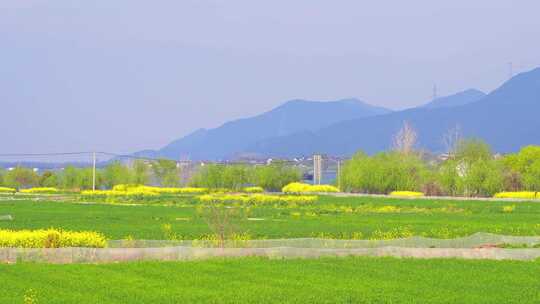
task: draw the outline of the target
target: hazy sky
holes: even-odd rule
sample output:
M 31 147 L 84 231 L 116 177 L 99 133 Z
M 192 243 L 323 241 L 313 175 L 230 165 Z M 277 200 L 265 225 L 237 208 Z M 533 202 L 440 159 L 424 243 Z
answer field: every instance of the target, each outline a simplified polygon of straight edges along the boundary
M 516 73 L 540 66 L 540 1 L 455 0 L 451 1 L 322 1 L 313 0 L 277 1 L 205 1 L 201 0 L 151 1 L 120 0 L 64 1 L 0 0 L 0 127 L 2 131 L 0 153 L 21 152 L 29 153 L 88 150 L 101 150 L 125 153 L 147 148 L 158 148 L 200 127 L 215 127 L 228 120 L 260 113 L 294 98 L 326 100 L 356 97 L 372 104 L 398 109 L 414 106 L 429 101 L 435 82 L 442 96 L 472 87 L 489 92 L 508 78 L 510 61 Z

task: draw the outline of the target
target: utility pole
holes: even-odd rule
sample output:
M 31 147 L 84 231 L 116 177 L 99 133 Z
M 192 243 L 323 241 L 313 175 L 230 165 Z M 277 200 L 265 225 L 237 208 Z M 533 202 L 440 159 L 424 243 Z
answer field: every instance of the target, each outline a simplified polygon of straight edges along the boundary
M 92 188 L 94 192 L 96 189 L 96 154 L 97 153 L 93 152 L 93 177 Z
M 322 156 L 318 154 L 317 154 L 313 156 L 314 165 L 313 176 L 313 184 L 315 185 L 319 185 L 321 184 L 322 174 Z

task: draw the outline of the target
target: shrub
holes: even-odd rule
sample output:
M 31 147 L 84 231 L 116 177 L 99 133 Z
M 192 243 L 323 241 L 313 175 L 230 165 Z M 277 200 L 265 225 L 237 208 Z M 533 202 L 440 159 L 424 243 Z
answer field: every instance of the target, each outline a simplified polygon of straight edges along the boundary
M 224 188 L 239 191 L 246 185 L 253 183 L 253 169 L 245 165 L 234 165 L 212 164 L 208 164 L 201 168 L 192 179 L 191 183 L 193 186 L 214 189 Z
M 246 187 L 242 189 L 242 192 L 249 193 L 263 193 L 264 191 L 265 190 L 261 187 L 256 186 L 254 187 Z
M 301 180 L 301 175 L 300 171 L 296 168 L 284 162 L 278 161 L 274 161 L 269 165 L 256 167 L 254 174 L 254 184 L 258 185 L 269 191 L 279 191 L 286 185 L 293 182 L 297 182 Z
M 81 192 L 81 196 L 84 198 L 89 199 L 95 198 L 96 199 L 110 198 L 119 197 L 125 197 L 131 199 L 143 199 L 146 197 L 152 197 L 159 196 L 159 194 L 155 192 L 151 191 L 146 191 L 142 190 L 126 192 L 127 191 L 103 190 L 98 190 L 94 191 L 90 190 L 86 190 Z
M 282 188 L 282 192 L 287 193 L 301 194 L 302 193 L 322 193 L 339 192 L 339 189 L 337 187 L 330 185 L 313 185 L 295 182 L 296 183 L 291 183 Z
M 127 194 L 131 193 L 148 194 L 152 193 L 155 194 L 198 194 L 207 193 L 208 189 L 204 188 L 182 187 L 184 188 L 161 187 L 146 186 L 140 185 L 121 184 L 113 187 L 112 191 L 118 192 L 114 194 L 118 194 L 122 192 Z
M 160 185 L 170 187 L 176 187 L 180 185 L 180 170 L 177 166 L 176 162 L 171 160 L 163 159 L 159 159 L 158 161 L 153 163 L 151 168 Z
M 538 192 L 529 192 L 523 191 L 525 192 L 500 192 L 495 194 L 493 198 L 506 198 L 525 199 L 540 199 L 540 193 Z
M 509 169 L 520 177 L 519 181 L 525 189 L 533 191 L 540 191 L 540 146 L 528 146 L 521 149 L 519 153 L 507 155 L 503 160 L 504 163 Z
M 78 247 L 87 247 L 102 248 L 106 246 L 106 238 L 101 233 L 88 231 L 79 232 L 58 230 L 54 229 L 42 229 L 40 230 L 21 230 L 17 231 L 13 230 L 0 230 L 0 247 L 40 248 Z
M 276 195 L 254 194 L 251 195 L 247 194 L 209 194 L 205 195 L 199 196 L 197 198 L 200 202 L 207 203 L 225 203 L 229 202 L 234 203 L 239 203 L 256 205 L 275 204 L 308 204 L 313 203 L 317 200 L 317 196 L 288 196 Z
M 31 169 L 21 167 L 17 167 L 12 170 L 7 172 L 4 177 L 4 185 L 11 188 L 17 188 L 17 189 L 25 187 L 35 187 L 38 183 L 38 177 L 36 173 Z
M 393 196 L 408 197 L 423 197 L 424 195 L 425 194 L 421 192 L 405 191 L 392 191 L 389 195 Z
M 462 193 L 468 196 L 491 196 L 498 192 L 502 191 L 504 188 L 504 177 L 502 172 L 502 168 L 498 162 L 494 160 L 479 160 L 472 163 L 468 166 L 464 175 L 461 181 Z
M 428 175 L 428 171 L 425 163 L 419 156 L 413 153 L 409 154 L 403 154 L 396 152 L 386 152 L 377 154 L 371 157 L 360 151 L 344 164 L 342 172 L 342 188 L 347 191 L 369 193 L 387 193 L 399 189 L 411 191 L 420 191 Z
M 0 193 L 15 193 L 16 191 L 16 189 L 12 188 L 4 187 L 0 187 Z
M 36 187 L 38 188 L 34 188 L 24 189 L 20 190 L 21 193 L 34 194 L 54 194 L 59 192 L 60 191 L 56 188 L 50 187 Z
M 508 206 L 503 206 L 502 211 L 505 213 L 511 213 L 515 210 L 516 206 L 514 205 L 506 205 Z
M 131 173 L 128 167 L 124 165 L 118 161 L 114 161 L 106 167 L 103 171 L 103 177 L 105 186 L 111 189 L 114 185 L 121 184 L 129 184 L 132 179 Z

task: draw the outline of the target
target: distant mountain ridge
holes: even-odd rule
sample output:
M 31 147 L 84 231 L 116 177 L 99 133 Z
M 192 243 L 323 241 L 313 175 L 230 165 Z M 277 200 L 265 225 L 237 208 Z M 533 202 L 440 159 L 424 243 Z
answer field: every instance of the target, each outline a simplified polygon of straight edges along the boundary
M 200 129 L 182 138 L 172 142 L 158 151 L 146 150 L 135 153 L 136 156 L 155 157 L 162 157 L 174 159 L 181 158 L 195 160 L 220 160 L 230 158 L 258 142 L 270 138 L 285 136 L 304 131 L 315 131 L 341 121 L 386 114 L 392 111 L 388 109 L 370 105 L 360 100 L 352 98 L 326 102 L 301 100 L 291 100 L 269 111 L 253 117 L 230 121 L 217 128 L 211 129 Z
M 498 152 L 513 152 L 525 145 L 540 144 L 540 67 L 531 71 L 517 75 L 497 89 L 477 101 L 453 107 L 420 107 L 378 116 L 362 118 L 341 122 L 314 132 L 300 132 L 284 137 L 278 137 L 262 141 L 246 150 L 267 155 L 287 157 L 317 153 L 348 156 L 360 149 L 368 153 L 374 153 L 389 149 L 392 137 L 406 120 L 417 129 L 419 138 L 419 147 L 435 151 L 443 151 L 442 137 L 445 132 L 457 125 L 461 128 L 464 136 L 481 138 L 487 141 Z
M 392 136 L 398 131 L 404 121 L 408 121 L 417 129 L 419 138 L 419 147 L 440 153 L 444 149 L 442 141 L 443 134 L 456 126 L 460 126 L 464 136 L 484 138 L 498 152 L 509 152 L 518 150 L 521 146 L 531 144 L 540 144 L 540 67 L 531 71 L 517 75 L 492 92 L 487 94 L 475 89 L 470 89 L 448 96 L 439 98 L 418 107 L 401 111 L 394 111 L 370 105 L 356 99 L 346 99 L 330 102 L 323 102 L 300 100 L 291 100 L 272 110 L 253 117 L 231 121 L 213 129 L 200 129 L 156 151 L 148 150 L 134 154 L 140 156 L 163 157 L 174 159 L 209 160 L 221 160 L 230 159 L 240 155 L 251 155 L 273 157 L 293 157 L 318 153 L 327 153 L 333 155 L 348 156 L 360 149 L 370 154 L 390 149 Z
M 476 89 L 469 89 L 464 91 L 448 96 L 437 98 L 422 106 L 422 108 L 432 108 L 430 109 L 438 108 L 445 108 L 459 106 L 468 104 L 474 102 L 478 101 L 486 96 L 487 94 L 483 92 Z

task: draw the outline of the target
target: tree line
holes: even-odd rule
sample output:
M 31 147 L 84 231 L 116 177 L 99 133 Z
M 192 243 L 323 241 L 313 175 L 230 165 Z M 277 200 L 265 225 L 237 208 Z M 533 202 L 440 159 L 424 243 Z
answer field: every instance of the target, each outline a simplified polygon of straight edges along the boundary
M 275 161 L 268 165 L 253 166 L 238 164 L 231 165 L 217 164 L 206 164 L 200 167 L 189 180 L 181 180 L 181 170 L 175 161 L 167 160 L 146 161 L 136 160 L 128 164 L 115 161 L 104 167 L 96 170 L 96 189 L 110 189 L 114 186 L 120 184 L 159 185 L 165 187 L 178 187 L 184 185 L 216 189 L 223 188 L 237 190 L 249 185 L 260 186 L 269 191 L 278 191 L 287 184 L 301 180 L 302 174 L 296 167 L 290 166 L 285 162 Z M 93 188 L 93 169 L 68 166 L 62 170 L 37 172 L 29 168 L 17 167 L 10 170 L 0 170 L 0 186 L 18 189 L 36 187 L 52 187 L 68 190 L 87 190 Z
M 424 153 L 410 148 L 398 149 L 369 156 L 362 152 L 358 152 L 349 160 L 345 162 L 340 176 L 342 191 L 379 194 L 386 194 L 392 191 L 419 191 L 429 195 L 436 195 L 487 197 L 503 191 L 540 191 L 540 146 L 528 146 L 523 148 L 517 153 L 505 155 L 495 155 L 488 144 L 478 139 L 459 139 L 443 160 L 430 158 Z

